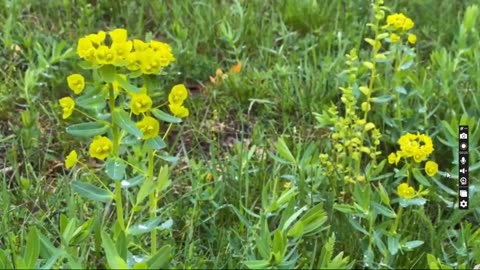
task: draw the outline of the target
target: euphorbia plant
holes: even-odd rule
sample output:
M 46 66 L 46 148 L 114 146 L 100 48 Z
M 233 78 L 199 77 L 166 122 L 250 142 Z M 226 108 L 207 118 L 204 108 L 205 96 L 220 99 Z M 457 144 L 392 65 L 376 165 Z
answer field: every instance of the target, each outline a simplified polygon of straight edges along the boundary
M 67 77 L 67 84 L 77 98 L 65 97 L 58 101 L 63 110 L 63 119 L 67 119 L 74 113 L 78 113 L 90 120 L 86 122 L 69 126 L 66 131 L 73 136 L 90 138 L 89 157 L 98 161 L 103 170 L 94 170 L 89 163 L 79 161 L 77 151 L 72 151 L 66 158 L 66 169 L 71 169 L 78 163 L 90 178 L 96 179 L 98 184 L 94 185 L 85 181 L 73 181 L 73 189 L 83 196 L 99 202 L 108 202 L 114 199 L 116 210 L 116 238 L 123 234 L 128 240 L 130 236 L 150 232 L 151 256 L 159 255 L 168 260 L 169 247 L 165 246 L 157 253 L 157 243 L 156 228 L 160 221 L 157 215 L 157 203 L 159 194 L 168 186 L 168 166 L 164 166 L 159 170 L 157 178 L 154 166 L 155 159 L 166 146 L 164 140 L 174 123 L 180 123 L 182 118 L 189 116 L 189 110 L 183 105 L 189 93 L 183 84 L 174 85 L 165 102 L 159 106 L 155 106 L 151 96 L 155 90 L 148 82 L 152 75 L 166 74 L 162 71 L 175 60 L 168 44 L 153 40 L 146 42 L 138 39 L 128 40 L 126 29 L 116 29 L 107 33 L 102 31 L 79 38 L 77 52 L 82 61 L 79 67 L 92 73 L 92 81 L 87 81 L 82 74 L 73 74 Z M 112 241 L 106 232 L 102 232 L 103 246 L 110 266 L 126 267 L 128 260 L 108 244 Z M 165 260 L 156 260 L 140 262 L 149 267 L 160 267 Z M 143 223 L 138 214 L 148 208 L 150 219 Z M 137 190 L 135 201 L 130 195 L 127 202 L 123 201 L 128 193 L 127 189 Z M 109 187 L 109 181 L 113 181 L 113 192 Z M 168 127 L 164 129 L 163 122 L 168 123 Z M 148 204 L 143 203 L 148 196 Z M 131 207 L 124 208 L 125 204 Z

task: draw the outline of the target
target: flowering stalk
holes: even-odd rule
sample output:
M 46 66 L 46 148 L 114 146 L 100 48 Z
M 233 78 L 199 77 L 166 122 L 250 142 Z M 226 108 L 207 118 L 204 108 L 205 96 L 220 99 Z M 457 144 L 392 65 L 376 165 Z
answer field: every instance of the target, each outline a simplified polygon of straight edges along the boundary
M 122 196 L 121 181 L 115 181 L 115 197 L 116 207 L 117 219 L 120 227 L 124 232 L 125 230 L 124 214 L 123 209 Z M 112 151 L 114 156 L 118 158 L 119 138 L 119 131 L 118 127 L 114 122 L 112 116 L 112 124 L 111 122 L 112 128 L 113 146 Z M 109 87 L 109 102 L 110 112 L 113 113 L 115 108 L 115 99 L 113 87 Z

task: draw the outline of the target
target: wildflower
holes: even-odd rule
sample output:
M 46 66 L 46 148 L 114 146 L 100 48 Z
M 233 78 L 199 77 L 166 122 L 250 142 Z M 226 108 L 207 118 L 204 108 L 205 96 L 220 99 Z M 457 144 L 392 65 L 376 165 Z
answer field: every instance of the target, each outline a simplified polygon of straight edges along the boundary
M 145 93 L 140 93 L 138 94 L 132 94 L 132 96 L 130 104 L 131 111 L 136 115 L 146 112 L 150 110 L 152 105 L 152 99 Z
M 397 192 L 399 196 L 405 199 L 409 199 L 415 196 L 415 192 L 414 188 L 410 186 L 406 183 L 401 183 L 397 188 Z
M 154 118 L 149 116 L 145 116 L 141 121 L 136 123 L 137 128 L 139 128 L 143 133 L 142 139 L 149 139 L 154 138 L 158 136 L 159 130 L 159 122 Z
M 417 39 L 417 38 L 415 34 L 409 34 L 407 40 L 408 38 L 408 42 L 412 44 L 412 45 L 416 43 Z
M 418 148 L 419 148 L 419 144 L 416 140 L 418 136 L 410 133 L 407 133 L 399 138 L 398 143 L 400 146 L 400 148 L 403 153 L 406 157 L 412 157 L 415 153 Z
M 189 110 L 182 105 L 174 104 L 169 104 L 169 108 L 173 115 L 180 118 L 184 118 L 188 116 L 189 114 Z
M 438 170 L 438 164 L 436 162 L 432 161 L 427 161 L 425 165 L 425 171 L 428 176 L 432 177 L 437 174 Z
M 100 45 L 95 52 L 96 61 L 100 64 L 113 64 L 115 60 L 115 50 L 112 49 L 104 45 Z
M 124 42 L 113 42 L 111 46 L 111 50 L 113 51 L 115 55 L 115 59 L 113 63 L 114 65 L 119 66 L 123 66 L 129 64 L 128 58 L 132 49 L 133 45 L 131 41 L 128 41 Z
M 392 152 L 388 157 L 388 163 L 390 164 L 394 164 L 396 160 L 396 158 L 397 158 L 395 153 Z
M 81 38 L 80 38 L 77 44 L 77 54 L 82 58 L 87 58 L 91 57 L 94 53 L 95 49 L 91 41 L 85 37 Z
M 406 18 L 402 26 L 403 30 L 406 31 L 407 31 L 413 28 L 414 26 L 414 22 L 410 18 Z
M 129 69 L 131 71 L 136 71 L 140 69 L 141 63 L 140 52 L 134 51 L 136 52 L 130 52 L 127 57 L 126 59 L 127 61 L 127 69 Z
M 230 72 L 235 73 L 240 73 L 240 72 L 242 68 L 242 64 L 243 63 L 239 62 L 230 68 Z
M 84 78 L 81 74 L 72 74 L 67 77 L 67 82 L 69 87 L 74 93 L 78 95 L 79 94 L 83 91 L 85 87 L 85 83 Z
M 136 52 L 140 52 L 144 51 L 149 47 L 148 44 L 141 40 L 135 39 L 133 41 L 133 46 Z
M 91 144 L 90 143 L 89 152 L 91 157 L 96 158 L 100 160 L 103 160 L 109 156 L 112 150 L 113 146 L 113 145 L 110 139 L 104 136 L 97 136 L 97 138 L 96 136 Z
M 59 100 L 59 103 L 62 108 L 63 112 L 63 119 L 66 119 L 70 117 L 75 107 L 75 102 L 72 98 L 68 97 L 64 97 Z
M 284 184 L 284 188 L 287 189 L 289 189 L 291 186 L 291 182 L 285 182 Z
M 428 135 L 422 134 L 418 134 L 417 136 L 420 143 L 419 151 L 423 154 L 423 155 L 428 156 L 434 151 L 432 140 Z
M 178 105 L 182 105 L 184 101 L 188 96 L 188 92 L 184 84 L 178 84 L 173 87 L 168 97 L 169 103 L 171 104 Z
M 426 155 L 420 151 L 416 151 L 413 156 L 414 161 L 417 163 L 419 163 L 423 161 L 426 157 Z
M 391 43 L 398 43 L 400 40 L 400 36 L 394 33 L 393 32 L 390 36 L 390 39 Z
M 75 150 L 74 150 L 69 153 L 70 154 L 66 157 L 65 161 L 66 169 L 70 169 L 71 168 L 77 163 L 78 159 L 77 154 Z
M 112 41 L 112 43 L 123 43 L 127 41 L 127 30 L 122 28 L 119 28 L 109 32 L 110 37 Z
M 100 31 L 96 34 L 91 34 L 86 36 L 87 39 L 90 40 L 93 44 L 98 45 L 102 44 L 104 42 L 106 35 L 107 34 L 103 31 Z

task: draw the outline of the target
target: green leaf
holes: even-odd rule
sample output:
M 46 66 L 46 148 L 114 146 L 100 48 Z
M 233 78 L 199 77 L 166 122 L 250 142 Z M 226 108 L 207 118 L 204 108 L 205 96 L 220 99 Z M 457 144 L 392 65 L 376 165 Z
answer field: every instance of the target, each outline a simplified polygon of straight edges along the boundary
M 399 244 L 398 237 L 396 236 L 390 236 L 389 235 L 387 245 L 388 243 L 388 249 L 391 255 L 396 255 L 399 249 Z
M 146 140 L 145 143 L 148 147 L 154 150 L 160 150 L 165 148 L 166 146 L 165 142 L 159 137 L 161 136 L 157 136 L 157 137 L 149 139 Z
M 302 236 L 304 231 L 304 227 L 303 222 L 299 221 L 288 231 L 287 236 L 290 237 L 298 237 Z
M 160 217 L 156 217 L 156 218 L 150 220 L 144 223 L 133 225 L 128 229 L 129 234 L 134 235 L 139 235 L 147 233 L 155 229 L 155 227 L 159 224 L 161 219 Z
M 431 185 L 427 178 L 418 170 L 417 169 L 413 169 L 412 172 L 413 175 L 416 180 L 421 184 L 426 187 L 430 187 Z
M 154 116 L 159 120 L 161 120 L 168 123 L 181 123 L 182 121 L 182 119 L 169 114 L 159 109 L 152 109 L 151 111 Z
M 131 119 L 128 113 L 121 109 L 116 108 L 112 113 L 112 119 L 114 123 L 130 134 L 131 134 L 137 138 L 142 138 L 143 134 L 141 130 L 137 128 L 136 124 Z
M 118 254 L 115 245 L 110 237 L 106 232 L 102 231 L 101 234 L 102 242 L 102 246 L 105 252 L 106 260 L 107 258 L 108 266 L 112 269 L 128 269 L 128 267 L 126 263 Z
M 132 269 L 148 269 L 148 266 L 146 262 L 142 262 L 138 263 L 134 265 L 133 265 Z
M 405 243 L 403 246 L 404 247 L 410 249 L 412 249 L 420 246 L 423 245 L 424 241 L 418 240 L 413 240 L 415 241 L 410 241 Z
M 440 267 L 437 260 L 435 256 L 431 254 L 427 254 L 427 262 L 429 266 L 429 269 L 440 269 Z
M 104 189 L 100 188 L 97 187 L 90 184 L 79 181 L 74 181 L 72 184 L 73 191 L 78 193 L 82 196 L 97 202 L 108 202 L 113 199 L 113 193 Z
M 158 269 L 167 268 L 172 256 L 171 251 L 172 253 L 172 249 L 170 245 L 165 245 L 147 261 L 148 268 L 151 269 Z
M 409 61 L 408 61 L 400 65 L 399 70 L 405 70 L 411 67 L 414 63 L 415 62 L 411 60 Z
M 91 93 L 86 93 L 79 97 L 75 100 L 75 104 L 82 108 L 89 110 L 93 110 L 97 111 L 102 109 L 105 108 L 106 104 L 104 96 L 97 91 L 88 91 Z
M 393 99 L 393 96 L 391 95 L 383 95 L 385 96 L 375 97 L 371 98 L 370 101 L 374 103 L 386 103 Z
M 357 231 L 361 232 L 367 236 L 370 234 L 354 219 L 352 218 L 354 217 L 349 217 L 349 222 Z
M 125 89 L 127 92 L 134 93 L 139 93 L 141 92 L 141 88 L 139 88 L 129 83 L 128 80 L 126 80 L 120 76 L 119 75 L 115 75 L 115 81 L 119 84 L 121 88 Z
M 121 180 L 124 178 L 125 174 L 126 165 L 124 161 L 122 159 L 114 158 L 110 158 L 106 161 L 105 165 L 106 169 L 106 174 L 113 180 Z
M 76 218 L 72 218 L 67 224 L 62 234 L 63 240 L 66 242 L 64 243 L 67 247 L 70 243 L 70 241 L 73 236 L 77 224 L 77 220 Z
M 272 252 L 273 254 L 277 254 L 277 256 L 275 256 L 276 263 L 279 264 L 283 259 L 287 250 L 287 240 L 283 232 L 279 229 L 277 229 L 274 233 L 273 243 L 272 248 Z
M 392 218 L 396 218 L 396 215 L 394 211 L 378 203 L 374 202 L 372 202 L 372 204 L 373 208 L 381 214 L 387 217 Z
M 327 220 L 327 215 L 323 208 L 323 205 L 324 204 L 320 203 L 315 206 L 307 211 L 304 216 L 303 216 L 299 219 L 301 220 L 304 226 L 304 235 L 309 235 L 318 233 L 322 231 L 323 230 L 328 228 L 328 226 L 323 226 L 323 225 Z
M 334 204 L 334 209 L 343 213 L 347 214 L 351 214 L 356 212 L 356 208 L 350 205 L 344 204 Z
M 145 176 L 143 175 L 138 175 L 138 176 L 125 180 L 121 181 L 121 187 L 125 189 L 137 186 L 145 180 Z M 110 185 L 114 187 L 114 184 Z
M 307 206 L 303 206 L 290 216 L 286 221 L 283 226 L 283 230 L 284 230 L 288 229 L 293 222 L 305 211 L 308 209 Z M 301 222 L 296 222 L 299 223 Z
M 104 65 L 99 69 L 100 73 L 101 76 L 104 81 L 108 83 L 112 83 L 115 79 L 116 72 L 115 67 L 116 66 L 110 65 Z
M 296 163 L 296 160 L 293 155 L 288 148 L 283 138 L 280 138 L 277 142 L 275 146 L 275 148 L 281 157 L 287 161 L 294 164 Z
M 160 170 L 157 180 L 156 191 L 159 192 L 163 191 L 166 188 L 171 184 L 171 180 L 168 179 L 168 166 L 166 165 L 164 165 Z
M 385 189 L 381 183 L 378 183 L 379 191 L 380 198 L 383 204 L 390 206 L 390 199 L 388 195 L 388 194 Z
M 49 239 L 39 232 L 39 238 L 41 246 L 40 252 L 42 257 L 45 258 L 47 258 L 53 256 L 57 254 L 63 255 L 66 252 L 63 250 L 57 249 L 51 242 Z
M 24 259 L 25 264 L 26 268 L 33 269 L 35 269 L 37 260 L 39 256 L 40 252 L 40 242 L 37 230 L 34 226 L 30 231 L 28 235 Z
M 6 252 L 0 249 L 0 269 L 13 269 L 13 267 L 11 263 L 8 259 L 6 254 L 5 254 Z
M 116 245 L 116 249 L 118 253 L 119 257 L 126 261 L 127 258 L 128 249 L 128 244 L 129 244 L 126 236 L 124 232 L 122 231 L 121 231 L 118 236 L 115 245 Z
M 75 136 L 84 137 L 93 137 L 97 135 L 101 135 L 106 133 L 109 129 L 109 125 L 105 123 L 95 122 L 87 122 L 89 123 L 84 123 L 72 125 L 66 128 L 66 132 L 71 135 Z
M 147 177 L 147 178 L 142 184 L 138 193 L 137 192 L 136 204 L 138 205 L 148 196 L 153 192 L 155 191 L 154 187 L 154 183 L 152 179 Z
M 270 266 L 270 262 L 267 260 L 250 260 L 248 261 L 244 261 L 243 263 L 250 269 L 265 269 L 269 267 Z

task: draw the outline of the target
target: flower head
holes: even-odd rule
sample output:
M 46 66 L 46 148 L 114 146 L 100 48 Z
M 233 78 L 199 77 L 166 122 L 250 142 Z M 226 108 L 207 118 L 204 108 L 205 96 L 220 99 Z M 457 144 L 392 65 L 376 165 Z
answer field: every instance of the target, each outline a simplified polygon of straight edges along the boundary
M 78 159 L 77 154 L 75 150 L 74 150 L 69 153 L 70 154 L 66 157 L 65 161 L 66 169 L 70 169 L 71 168 L 77 163 Z
M 427 161 L 425 165 L 425 171 L 428 176 L 432 177 L 437 174 L 438 170 L 438 164 L 436 162 L 432 161 Z
M 137 128 L 139 128 L 143 133 L 142 139 L 148 139 L 155 138 L 159 133 L 159 123 L 155 118 L 148 116 L 146 116 L 140 121 L 136 123 Z
M 291 182 L 285 182 L 284 184 L 284 188 L 287 189 L 289 189 L 291 186 Z
M 184 101 L 188 96 L 188 92 L 184 84 L 178 84 L 173 87 L 168 97 L 169 103 L 171 104 L 178 105 L 182 105 Z
M 394 164 L 396 160 L 396 158 L 397 158 L 395 153 L 392 152 L 388 157 L 388 163 L 390 164 Z
M 95 52 L 96 61 L 100 64 L 113 64 L 115 60 L 116 57 L 115 50 L 105 45 L 100 45 Z
M 97 138 L 96 136 L 91 144 L 90 143 L 89 152 L 91 157 L 96 158 L 100 160 L 103 160 L 109 156 L 112 150 L 113 146 L 113 145 L 110 139 L 104 136 L 97 136 Z
M 393 33 L 391 34 L 390 35 L 390 39 L 391 43 L 398 43 L 400 40 L 401 39 L 400 36 L 394 33 Z
M 72 74 L 67 77 L 67 82 L 69 87 L 74 93 L 78 95 L 84 90 L 85 86 L 85 82 L 84 77 L 80 74 Z
M 75 107 L 75 102 L 72 98 L 68 97 L 64 97 L 59 100 L 59 103 L 63 111 L 63 119 L 66 119 L 70 117 Z
M 132 94 L 132 96 L 130 104 L 131 111 L 136 115 L 141 114 L 139 113 L 144 113 L 150 110 L 152 105 L 152 99 L 145 93 L 140 93 L 138 94 Z
M 106 37 L 106 33 L 104 31 L 100 31 L 96 34 L 90 34 L 85 37 L 93 43 L 93 44 L 98 45 L 102 44 L 104 41 Z
M 169 108 L 173 115 L 180 118 L 184 118 L 188 116 L 189 114 L 189 110 L 182 105 L 175 104 L 171 104 L 170 103 Z
M 417 39 L 417 36 L 414 34 L 409 34 L 407 40 L 408 38 L 408 42 L 412 44 L 412 45 L 416 43 Z
M 397 188 L 397 192 L 399 196 L 406 199 L 410 199 L 410 198 L 414 197 L 415 193 L 415 192 L 414 188 L 410 186 L 406 183 L 401 183 Z
M 109 32 L 109 35 L 112 41 L 112 43 L 122 43 L 127 41 L 127 30 L 122 28 L 117 28 L 119 29 L 115 29 Z

